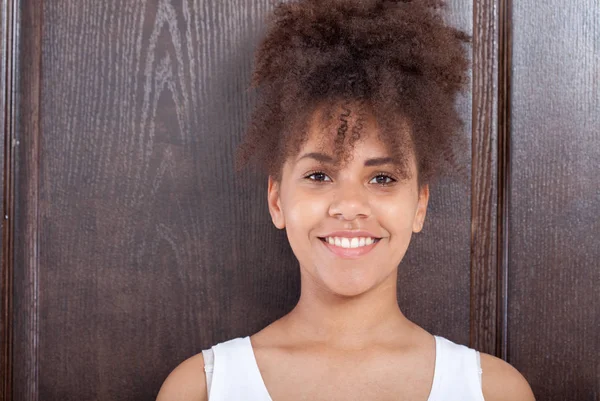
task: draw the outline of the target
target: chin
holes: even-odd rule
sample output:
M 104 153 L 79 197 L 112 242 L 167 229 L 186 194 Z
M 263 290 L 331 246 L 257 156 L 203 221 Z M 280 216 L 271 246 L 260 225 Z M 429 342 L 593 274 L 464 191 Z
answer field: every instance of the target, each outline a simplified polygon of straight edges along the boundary
M 329 272 L 325 274 L 318 274 L 322 281 L 322 284 L 331 294 L 342 297 L 357 297 L 373 289 L 378 283 L 374 277 L 358 273 L 353 274 L 347 268 L 345 273 L 339 273 Z
M 353 298 L 358 297 L 366 293 L 371 288 L 332 288 L 328 287 L 332 294 L 338 297 L 345 298 Z

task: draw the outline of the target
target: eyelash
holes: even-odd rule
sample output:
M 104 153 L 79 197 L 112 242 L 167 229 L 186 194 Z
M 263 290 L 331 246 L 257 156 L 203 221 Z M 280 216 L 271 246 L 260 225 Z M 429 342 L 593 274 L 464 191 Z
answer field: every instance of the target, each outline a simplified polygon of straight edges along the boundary
M 377 185 L 384 186 L 388 186 L 398 181 L 393 177 L 387 173 L 382 172 L 378 172 L 372 177 L 374 178 L 382 176 L 385 177 L 389 178 L 391 181 L 387 183 L 379 184 Z M 328 175 L 324 172 L 319 170 L 317 170 L 307 174 L 304 178 L 310 181 L 312 181 L 318 183 L 323 183 L 324 181 L 315 180 L 308 178 L 311 176 L 318 174 Z

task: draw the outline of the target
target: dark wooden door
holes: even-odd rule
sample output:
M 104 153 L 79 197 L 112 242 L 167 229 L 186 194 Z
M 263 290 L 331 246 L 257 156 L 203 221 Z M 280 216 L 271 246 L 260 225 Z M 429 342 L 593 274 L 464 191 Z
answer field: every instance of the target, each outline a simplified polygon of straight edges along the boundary
M 247 90 L 252 64 L 252 54 L 264 28 L 264 17 L 271 8 L 270 0 L 2 0 L 2 99 L 4 136 L 4 202 L 1 336 L 2 400 L 153 400 L 168 372 L 186 358 L 215 343 L 256 332 L 291 309 L 299 294 L 299 269 L 284 235 L 272 226 L 266 204 L 266 178 L 250 171 L 235 175 L 232 160 L 253 104 L 253 93 Z M 447 177 L 434 188 L 424 232 L 415 237 L 399 273 L 399 303 L 409 318 L 435 333 L 509 360 L 526 376 L 539 400 L 597 400 L 599 392 L 598 284 L 599 182 L 596 166 L 600 147 L 599 35 L 600 5 L 594 0 L 580 0 L 571 3 L 523 1 L 513 7 L 508 0 L 451 0 L 448 19 L 473 35 L 473 89 L 458 103 L 472 137 L 472 154 L 464 157 L 472 178 Z
M 512 88 L 510 124 L 512 142 L 510 182 L 508 277 L 508 360 L 529 374 L 528 378 L 536 386 L 541 399 L 600 400 L 600 249 L 600 101 L 600 3 L 596 0 L 546 1 L 541 8 L 539 2 L 527 0 L 514 3 L 513 18 Z

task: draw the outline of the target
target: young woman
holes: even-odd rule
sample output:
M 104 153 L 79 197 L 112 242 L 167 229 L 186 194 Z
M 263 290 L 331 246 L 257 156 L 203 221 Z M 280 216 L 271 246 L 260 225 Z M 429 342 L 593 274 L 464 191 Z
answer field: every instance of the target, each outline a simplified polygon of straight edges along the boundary
M 457 167 L 455 153 L 465 141 L 454 102 L 467 80 L 468 62 L 464 45 L 469 36 L 444 24 L 439 12 L 440 1 L 328 0 L 298 0 L 276 5 L 268 32 L 257 53 L 253 84 L 261 92 L 247 135 L 238 155 L 241 167 L 254 159 L 268 175 L 268 204 L 273 223 L 279 229 L 285 229 L 301 271 L 301 297 L 292 311 L 256 334 L 220 343 L 185 361 L 168 376 L 158 396 L 158 401 L 391 400 L 454 401 L 534 400 L 532 392 L 520 373 L 502 360 L 429 333 L 406 318 L 397 304 L 397 272 L 413 234 L 421 230 L 426 214 L 430 184 L 446 167 Z

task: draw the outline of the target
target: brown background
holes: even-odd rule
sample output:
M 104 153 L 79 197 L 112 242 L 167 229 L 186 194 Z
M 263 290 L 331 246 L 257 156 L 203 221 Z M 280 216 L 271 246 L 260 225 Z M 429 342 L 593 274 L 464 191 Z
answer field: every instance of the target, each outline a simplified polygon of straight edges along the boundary
M 233 156 L 253 104 L 253 92 L 247 91 L 254 49 L 264 28 L 263 18 L 271 8 L 269 0 L 2 0 L 1 120 L 5 139 L 2 149 L 4 205 L 0 337 L 1 400 L 152 400 L 168 373 L 182 360 L 217 342 L 257 331 L 292 308 L 300 292 L 297 264 L 283 234 L 272 227 L 266 205 L 266 178 L 250 171 L 234 175 Z M 600 188 L 597 165 L 600 154 L 600 4 L 595 0 L 558 1 L 452 0 L 448 20 L 474 35 L 472 90 L 458 102 L 472 140 L 472 155 L 466 155 L 471 181 L 449 176 L 432 189 L 431 206 L 423 233 L 415 237 L 399 273 L 399 302 L 408 317 L 434 333 L 507 359 L 527 377 L 538 400 L 600 400 L 599 276 Z

